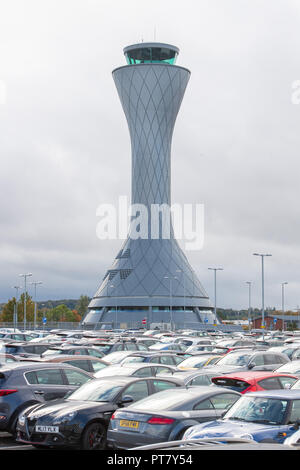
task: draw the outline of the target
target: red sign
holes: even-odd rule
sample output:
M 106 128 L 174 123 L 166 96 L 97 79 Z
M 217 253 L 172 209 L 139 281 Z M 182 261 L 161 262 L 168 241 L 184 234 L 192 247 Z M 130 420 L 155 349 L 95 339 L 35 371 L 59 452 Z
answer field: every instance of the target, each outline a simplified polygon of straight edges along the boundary
M 142 324 L 146 324 L 147 323 L 147 319 L 145 317 L 142 321 Z

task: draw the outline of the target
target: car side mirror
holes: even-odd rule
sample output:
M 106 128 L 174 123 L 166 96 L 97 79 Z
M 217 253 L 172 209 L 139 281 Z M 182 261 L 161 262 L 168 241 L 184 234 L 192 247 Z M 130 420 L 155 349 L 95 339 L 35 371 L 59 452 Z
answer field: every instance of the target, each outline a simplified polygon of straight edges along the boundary
M 250 369 L 250 370 L 254 368 L 255 366 L 255 364 L 253 363 L 249 363 L 248 365 L 248 369 Z
M 284 389 L 290 389 L 291 388 L 291 384 L 290 383 L 286 383 L 284 386 Z
M 128 395 L 125 395 L 122 399 L 117 402 L 118 406 L 123 406 L 127 404 L 132 403 L 134 401 L 132 396 Z

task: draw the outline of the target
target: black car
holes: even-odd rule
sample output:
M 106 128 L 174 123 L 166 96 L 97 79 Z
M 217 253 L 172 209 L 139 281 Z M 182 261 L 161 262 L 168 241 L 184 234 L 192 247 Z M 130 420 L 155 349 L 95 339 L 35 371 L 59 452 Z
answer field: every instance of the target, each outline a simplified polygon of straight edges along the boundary
M 19 413 L 30 405 L 64 397 L 68 392 L 76 390 L 79 386 L 88 381 L 93 379 L 93 375 L 70 365 L 60 363 L 56 364 L 46 363 L 17 362 L 6 364 L 1 366 L 0 373 L 0 431 L 6 431 L 14 434 L 17 420 Z
M 220 418 L 225 411 L 240 398 L 241 394 L 228 389 L 209 386 L 202 386 L 200 387 L 180 388 L 161 392 L 141 400 L 137 403 L 123 409 L 117 410 L 113 415 L 110 422 L 107 437 L 107 441 L 108 447 L 123 449 L 170 440 L 181 439 L 187 428 L 196 424 L 203 422 L 212 421 Z
M 45 447 L 73 447 L 88 450 L 102 449 L 106 447 L 106 437 L 107 429 L 111 415 L 118 408 L 146 397 L 159 391 L 182 386 L 182 381 L 171 379 L 120 377 L 122 376 L 97 379 L 85 384 L 65 399 L 55 401 L 50 404 L 35 405 L 26 409 L 19 417 L 17 425 L 17 441 L 29 443 L 38 448 Z

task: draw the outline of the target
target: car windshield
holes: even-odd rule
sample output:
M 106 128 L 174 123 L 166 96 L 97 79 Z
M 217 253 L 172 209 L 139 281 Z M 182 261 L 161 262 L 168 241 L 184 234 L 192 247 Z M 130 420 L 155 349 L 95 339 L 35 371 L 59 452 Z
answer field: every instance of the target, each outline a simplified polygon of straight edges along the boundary
M 181 362 L 180 363 L 180 368 L 199 368 L 203 366 L 204 366 L 211 356 L 204 355 L 202 356 L 194 356 L 184 360 Z
M 167 410 L 174 409 L 174 407 L 179 408 L 183 403 L 187 401 L 187 395 L 178 390 L 166 390 L 154 394 L 139 401 L 127 407 L 129 408 L 127 409 L 134 408 L 134 410 L 151 411 L 162 411 Z
M 300 380 L 298 380 L 292 385 L 291 389 L 300 389 Z
M 292 361 L 290 362 L 285 364 L 276 369 L 276 373 L 285 373 L 296 374 L 300 374 L 300 361 Z
M 237 352 L 239 353 L 231 353 L 221 358 L 217 363 L 218 367 L 220 365 L 222 365 L 243 366 L 247 364 L 251 355 L 249 354 L 241 354 L 241 352 Z
M 56 355 L 61 354 L 67 354 L 66 350 L 58 349 L 49 349 L 44 352 L 43 352 L 42 356 Z
M 144 362 L 145 357 L 143 356 L 130 356 L 126 358 L 120 363 L 125 364 L 129 363 L 138 362 L 136 363 Z
M 110 344 L 106 345 L 97 345 L 97 347 L 100 351 L 104 353 L 108 353 L 112 347 L 112 345 Z
M 76 400 L 103 402 L 109 402 L 113 400 L 122 388 L 122 385 L 112 385 L 111 381 L 93 380 L 94 381 L 88 382 L 80 387 L 70 395 L 67 399 L 70 400 Z
M 287 406 L 287 400 L 263 397 L 255 397 L 243 396 L 234 404 L 226 414 L 223 419 L 235 420 L 256 423 L 260 423 L 274 425 L 282 424 Z
M 130 373 L 126 367 L 120 367 L 112 365 L 101 369 L 94 374 L 94 377 L 99 378 L 99 377 L 108 376 L 112 376 L 129 375 Z

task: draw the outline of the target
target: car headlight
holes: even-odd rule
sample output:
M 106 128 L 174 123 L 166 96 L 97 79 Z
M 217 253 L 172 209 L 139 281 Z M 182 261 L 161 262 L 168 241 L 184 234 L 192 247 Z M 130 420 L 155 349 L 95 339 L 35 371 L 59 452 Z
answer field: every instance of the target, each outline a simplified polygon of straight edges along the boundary
M 66 423 L 70 421 L 76 416 L 77 412 L 78 411 L 74 411 L 69 413 L 58 417 L 53 420 L 53 424 L 59 424 Z

